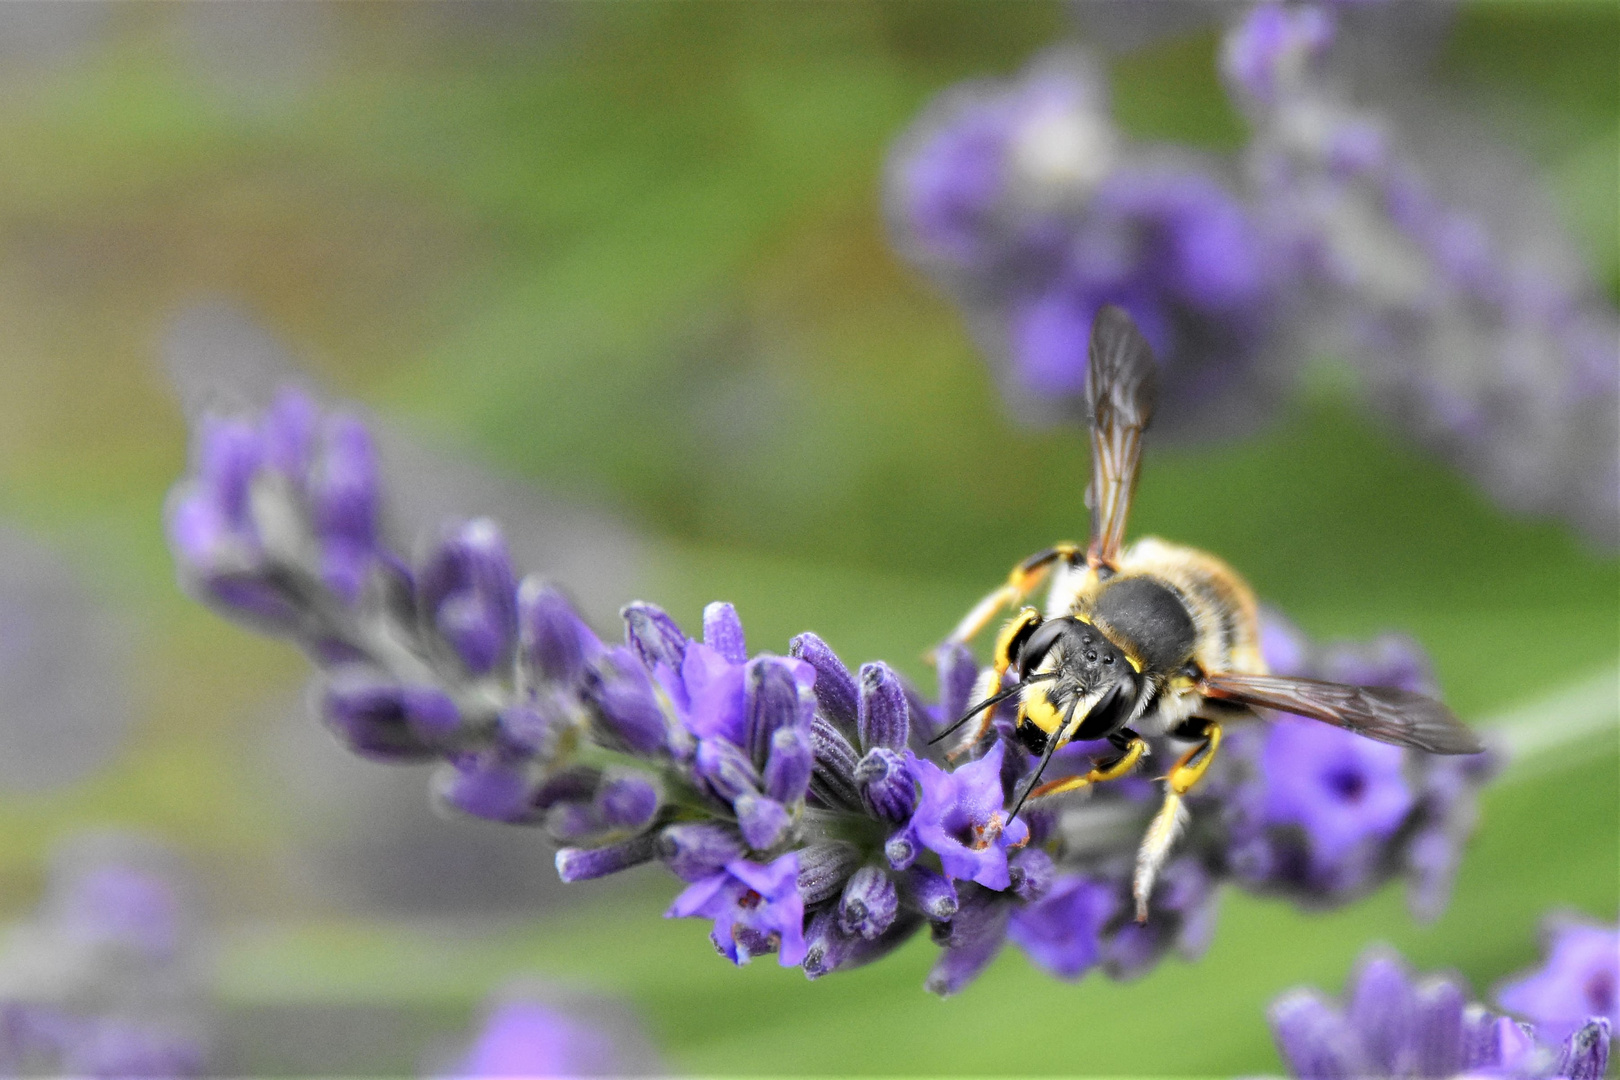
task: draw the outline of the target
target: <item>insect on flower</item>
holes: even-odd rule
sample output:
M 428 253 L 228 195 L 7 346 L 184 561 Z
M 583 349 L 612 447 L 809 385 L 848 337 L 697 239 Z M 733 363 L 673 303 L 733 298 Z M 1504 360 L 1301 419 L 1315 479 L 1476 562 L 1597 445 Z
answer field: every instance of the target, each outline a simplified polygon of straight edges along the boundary
M 1156 395 L 1155 362 L 1149 346 L 1126 311 L 1109 305 L 1100 311 L 1092 328 L 1086 384 L 1091 426 L 1092 474 L 1086 500 L 1093 516 L 1089 546 L 1061 543 L 1019 562 L 1005 583 L 973 608 L 947 639 L 946 646 L 968 642 L 1003 609 L 1017 605 L 1049 579 L 1050 589 L 1045 611 L 1023 606 L 1004 624 L 995 641 L 992 660 L 975 689 L 976 704 L 936 739 L 980 718 L 954 753 L 963 753 L 989 732 L 995 705 L 1016 698 L 1015 738 L 1039 760 L 1007 819 L 1015 818 L 1027 800 L 1053 797 L 1128 775 L 1149 751 L 1144 736 L 1166 736 L 1193 744 L 1167 773 L 1165 799 L 1139 847 L 1133 884 L 1137 921 L 1145 921 L 1153 885 L 1187 817 L 1183 799 L 1206 773 L 1220 745 L 1223 723 L 1251 716 L 1254 708 L 1274 709 L 1326 722 L 1374 740 L 1441 754 L 1474 754 L 1484 749 L 1478 738 L 1440 702 L 1410 691 L 1270 675 L 1260 652 L 1257 605 L 1251 588 L 1225 563 L 1207 553 L 1149 537 L 1124 547 L 1127 514 L 1138 476 L 1143 432 L 1151 419 Z M 1118 753 L 1081 775 L 1040 783 L 1055 751 L 1074 740 L 1107 740 Z

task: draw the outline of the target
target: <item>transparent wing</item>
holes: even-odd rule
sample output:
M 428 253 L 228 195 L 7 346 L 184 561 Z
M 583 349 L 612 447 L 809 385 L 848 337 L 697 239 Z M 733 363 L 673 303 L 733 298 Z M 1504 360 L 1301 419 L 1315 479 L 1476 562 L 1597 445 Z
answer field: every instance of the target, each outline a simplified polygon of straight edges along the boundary
M 1437 754 L 1470 754 L 1484 749 L 1476 734 L 1454 716 L 1445 705 L 1429 697 L 1397 689 L 1354 686 L 1310 679 L 1236 674 L 1212 674 L 1203 679 L 1203 690 L 1208 696 L 1286 712 L 1317 719 L 1381 742 L 1411 747 Z
M 1091 415 L 1092 476 L 1085 500 L 1093 516 L 1088 558 L 1089 564 L 1114 566 L 1124 540 L 1126 522 L 1139 471 L 1142 433 L 1150 421 L 1156 399 L 1156 368 L 1151 349 L 1125 310 L 1112 305 L 1103 307 L 1095 318 L 1090 339 L 1086 389 Z

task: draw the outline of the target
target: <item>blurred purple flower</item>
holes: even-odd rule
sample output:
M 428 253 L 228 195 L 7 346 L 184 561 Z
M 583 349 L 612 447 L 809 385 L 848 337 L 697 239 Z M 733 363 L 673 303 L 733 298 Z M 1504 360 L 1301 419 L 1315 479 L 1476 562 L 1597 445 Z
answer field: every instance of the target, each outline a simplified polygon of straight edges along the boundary
M 1035 963 L 1061 978 L 1078 979 L 1101 959 L 1101 934 L 1104 924 L 1112 918 L 1119 906 L 1115 887 L 1075 875 L 1064 875 L 1057 880 L 1040 900 L 1015 910 L 1008 925 L 1007 937 L 1025 951 Z
M 466 1057 L 457 1066 L 452 1076 L 469 1078 L 503 1076 L 563 1076 L 620 1075 L 615 1063 L 614 1044 L 608 1035 L 565 1014 L 533 1002 L 518 1001 L 501 1004 L 490 1013 Z
M 1206 408 L 1252 409 L 1266 402 L 1266 381 L 1258 377 L 1280 287 L 1273 245 L 1247 208 L 1216 177 L 1209 163 L 1184 154 L 1130 147 L 1114 131 L 1100 74 L 1087 57 L 1057 51 L 1035 60 L 1016 81 L 962 86 L 943 95 L 896 144 L 888 174 L 887 199 L 897 247 L 960 302 L 991 354 L 1007 366 L 1009 394 L 1027 411 L 1051 419 L 1078 417 L 1091 319 L 1103 304 L 1121 304 L 1136 318 L 1168 372 L 1162 420 L 1168 427 L 1193 423 Z
M 206 1074 L 206 1032 L 199 1018 L 201 991 L 195 934 L 166 853 L 132 836 L 110 834 L 84 837 L 66 845 L 55 855 L 45 897 L 35 918 L 11 928 L 0 962 L 0 1075 L 39 1074 L 114 1078 L 200 1076 Z
M 1296 990 L 1282 996 L 1271 1006 L 1270 1019 L 1278 1049 L 1293 1076 L 1308 1080 L 1369 1076 L 1481 1076 L 1538 1078 L 1561 1077 L 1597 1080 L 1604 1074 L 1610 1037 L 1609 1021 L 1594 1020 L 1566 1039 L 1546 1042 L 1532 1029 L 1467 1002 L 1466 988 L 1443 977 L 1414 981 L 1397 956 L 1377 949 L 1364 956 L 1341 1007 L 1313 990 Z
M 1546 962 L 1540 969 L 1520 975 L 1498 987 L 1495 996 L 1500 1007 L 1528 1019 L 1549 1039 L 1566 1039 L 1594 1017 L 1607 1019 L 1611 1030 L 1620 1026 L 1620 928 L 1591 923 L 1567 917 L 1555 917 L 1545 926 Z
M 1403 774 L 1406 752 L 1399 747 L 1378 743 L 1315 721 L 1282 719 L 1269 726 L 1261 764 L 1267 779 L 1263 813 L 1268 824 L 1299 826 L 1307 840 L 1311 875 L 1320 877 L 1345 864 L 1351 853 L 1367 844 L 1376 845 L 1390 838 L 1405 820 L 1415 800 Z

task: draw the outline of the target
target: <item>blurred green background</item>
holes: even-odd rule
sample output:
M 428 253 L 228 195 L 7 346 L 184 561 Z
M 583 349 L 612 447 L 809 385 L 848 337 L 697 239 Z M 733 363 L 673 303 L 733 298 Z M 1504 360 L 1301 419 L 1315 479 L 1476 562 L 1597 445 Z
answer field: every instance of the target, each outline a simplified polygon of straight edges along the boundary
M 292 1016 L 394 1016 L 377 1046 L 342 1045 L 333 1072 L 413 1071 L 425 1044 L 463 1029 L 480 998 L 511 974 L 531 973 L 626 996 L 675 1070 L 703 1073 L 1074 1073 L 1228 1075 L 1277 1070 L 1262 1009 L 1280 989 L 1307 981 L 1336 990 L 1365 943 L 1391 940 L 1420 966 L 1459 968 L 1480 988 L 1533 961 L 1537 919 L 1560 905 L 1611 919 L 1620 905 L 1620 764 L 1614 728 L 1491 790 L 1450 911 L 1433 926 L 1414 926 L 1395 890 L 1329 916 L 1228 893 L 1211 954 L 1129 985 L 1051 980 L 1010 950 L 965 995 L 941 1003 L 920 989 L 933 949 L 921 941 L 880 965 L 813 984 L 763 961 L 739 972 L 712 955 L 701 923 L 658 918 L 676 883 L 653 872 L 513 914 L 399 916 L 286 872 L 312 838 L 286 788 L 264 782 L 260 703 L 296 693 L 306 667 L 294 650 L 233 628 L 178 594 L 161 535 L 161 500 L 186 463 L 185 421 L 159 356 L 177 310 L 214 298 L 248 311 L 320 384 L 419 435 L 624 525 L 641 553 L 617 600 L 654 599 L 691 627 L 708 599 L 736 602 L 755 648 L 782 650 L 793 633 L 815 628 L 851 662 L 883 657 L 931 687 L 921 653 L 1023 554 L 1085 532 L 1083 439 L 1012 423 L 954 310 L 888 250 L 877 202 L 886 148 L 932 94 L 959 79 L 1012 73 L 1034 52 L 1076 29 L 1071 10 L 1045 3 L 345 5 L 71 5 L 79 14 L 13 24 L 0 60 L 0 516 L 63 553 L 94 596 L 129 619 L 137 722 L 108 766 L 52 791 L 0 794 L 0 911 L 21 915 L 36 901 L 45 855 L 59 836 L 108 823 L 150 830 L 183 850 L 197 869 L 217 931 L 222 1009 L 247 1071 L 306 1070 Z M 1215 446 L 1150 448 L 1134 527 L 1219 551 L 1314 636 L 1405 630 L 1423 641 L 1458 712 L 1480 721 L 1579 683 L 1607 695 L 1620 651 L 1620 566 L 1555 523 L 1514 519 L 1370 419 L 1330 358 L 1318 358 L 1289 406 L 1258 436 Z M 1620 11 L 1612 3 L 1462 6 L 1434 75 L 1538 166 L 1609 297 L 1619 297 Z M 1214 75 L 1214 27 L 1112 58 L 1116 116 L 1130 135 L 1235 150 L 1244 134 Z

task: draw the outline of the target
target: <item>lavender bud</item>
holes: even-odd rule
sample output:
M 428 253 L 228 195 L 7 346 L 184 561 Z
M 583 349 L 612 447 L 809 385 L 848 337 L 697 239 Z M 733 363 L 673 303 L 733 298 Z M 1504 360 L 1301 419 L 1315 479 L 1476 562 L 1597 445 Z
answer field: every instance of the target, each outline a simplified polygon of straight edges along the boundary
M 886 747 L 879 747 L 870 751 L 855 768 L 855 779 L 863 805 L 876 817 L 895 825 L 910 820 L 917 801 L 915 780 L 901 755 Z
M 706 606 L 703 615 L 704 644 L 712 648 L 733 665 L 746 663 L 748 659 L 745 636 L 741 622 L 733 606 L 729 603 L 715 602 Z
M 707 822 L 670 825 L 659 833 L 659 856 L 674 874 L 688 882 L 696 882 L 717 873 L 727 863 L 743 857 L 746 851 L 743 841 L 734 829 L 720 824 Z
M 814 916 L 805 934 L 806 952 L 802 966 L 807 978 L 813 980 L 836 970 L 848 970 L 881 958 L 909 939 L 920 924 L 918 917 L 910 913 L 902 913 L 883 934 L 871 940 L 846 932 L 839 926 L 836 907 L 828 907 Z
M 521 656 L 532 680 L 553 682 L 566 686 L 575 686 L 584 674 L 586 663 L 604 651 L 602 644 L 584 623 L 563 594 L 535 575 L 524 580 L 518 594 L 518 621 Z
M 908 826 L 892 835 L 885 844 L 885 857 L 893 870 L 905 870 L 913 864 L 919 851 L 919 845 L 916 837 Z
M 814 700 L 808 693 L 802 694 L 796 675 L 797 662 L 779 657 L 761 656 L 750 662 L 745 673 L 745 709 L 747 746 L 749 754 L 756 763 L 763 766 L 767 758 L 775 732 L 782 728 L 809 728 Z
M 291 480 L 300 481 L 310 468 L 320 413 L 319 406 L 298 386 L 287 385 L 279 389 L 270 405 L 264 411 L 259 424 L 265 464 Z
M 667 745 L 666 721 L 644 667 L 628 648 L 616 647 L 588 667 L 581 691 L 582 699 L 606 735 L 633 753 L 648 754 L 663 750 Z
M 829 808 L 860 809 L 862 802 L 854 777 L 858 756 L 854 748 L 832 723 L 818 712 L 813 718 L 810 731 L 814 762 L 810 788 L 817 798 Z
M 1610 1037 L 1610 1023 L 1607 1017 L 1593 1017 L 1567 1040 L 1563 1048 L 1558 1073 L 1573 1080 L 1600 1080 L 1606 1074 Z
M 384 681 L 367 669 L 339 669 L 329 679 L 322 693 L 321 711 L 328 724 L 360 755 L 384 761 L 420 761 L 435 758 L 444 740 L 458 725 L 458 714 L 453 703 L 438 689 L 424 686 L 404 687 Z
M 784 804 L 792 804 L 805 797 L 814 764 L 809 738 L 799 728 L 781 728 L 774 734 L 763 777 L 765 794 Z
M 563 848 L 557 852 L 555 862 L 560 879 L 566 883 L 600 877 L 626 869 L 647 861 L 657 853 L 657 840 L 651 833 L 615 844 L 593 849 L 579 848 Z
M 804 633 L 794 638 L 790 644 L 790 655 L 811 665 L 817 673 L 814 688 L 815 697 L 821 713 L 848 737 L 853 737 L 857 731 L 858 695 L 855 680 L 840 659 L 822 639 L 813 633 Z
M 917 864 L 906 870 L 905 882 L 909 900 L 932 922 L 947 922 L 953 918 L 959 909 L 959 901 L 955 886 L 949 879 L 925 866 Z
M 620 610 L 626 625 L 626 644 L 634 649 L 648 669 L 664 664 L 678 672 L 685 654 L 687 639 L 673 619 L 658 606 L 644 602 L 634 602 Z
M 898 911 L 898 893 L 892 880 L 881 870 L 872 866 L 862 866 L 846 883 L 839 905 L 839 927 L 847 933 L 857 933 L 868 940 L 876 938 L 892 924 Z
M 1353 1077 L 1373 1075 L 1375 1071 L 1366 1061 L 1355 1032 L 1330 1005 L 1312 991 L 1298 991 L 1285 995 L 1272 1004 L 1269 1015 L 1274 1037 L 1281 1055 L 1293 1075 L 1300 1077 Z
M 722 738 L 700 740 L 695 757 L 694 769 L 722 799 L 732 802 L 745 794 L 757 794 L 761 785 L 760 778 L 752 763 L 737 746 Z
M 861 863 L 860 851 L 851 844 L 836 841 L 811 845 L 799 851 L 798 889 L 805 904 L 812 905 L 837 895 L 842 891 L 845 882 Z
M 367 427 L 356 417 L 339 414 L 327 418 L 321 452 L 306 476 L 306 489 L 314 530 L 322 545 L 321 559 L 323 580 L 334 593 L 351 603 L 358 598 L 373 557 L 380 504 L 379 482 L 375 450 Z
M 594 805 L 604 823 L 611 828 L 634 831 L 642 829 L 651 822 L 660 805 L 660 796 L 657 787 L 644 775 L 637 773 L 623 773 L 606 777 L 596 795 Z
M 1415 1059 L 1408 1063 L 1416 1076 L 1449 1076 L 1463 1056 L 1463 1012 L 1467 997 L 1456 984 L 1444 979 L 1438 979 L 1418 986 L 1411 1030 L 1415 1037 L 1412 1047 Z
M 418 575 L 419 601 L 424 614 L 473 675 L 485 674 L 509 662 L 516 635 L 515 581 L 506 545 L 497 526 L 488 519 L 477 519 L 449 530 Z
M 879 746 L 901 751 L 906 747 L 909 733 L 908 708 L 904 686 L 898 676 L 883 662 L 864 664 L 860 670 L 860 684 L 857 725 L 861 748 L 869 751 Z
M 432 783 L 435 795 L 446 804 L 464 813 L 487 820 L 512 823 L 520 822 L 530 817 L 532 781 L 522 763 L 489 759 L 484 755 L 463 755 L 435 772 Z
M 780 803 L 763 796 L 747 793 L 735 799 L 734 808 L 742 834 L 751 848 L 760 851 L 769 850 L 782 840 L 792 823 L 791 815 Z

